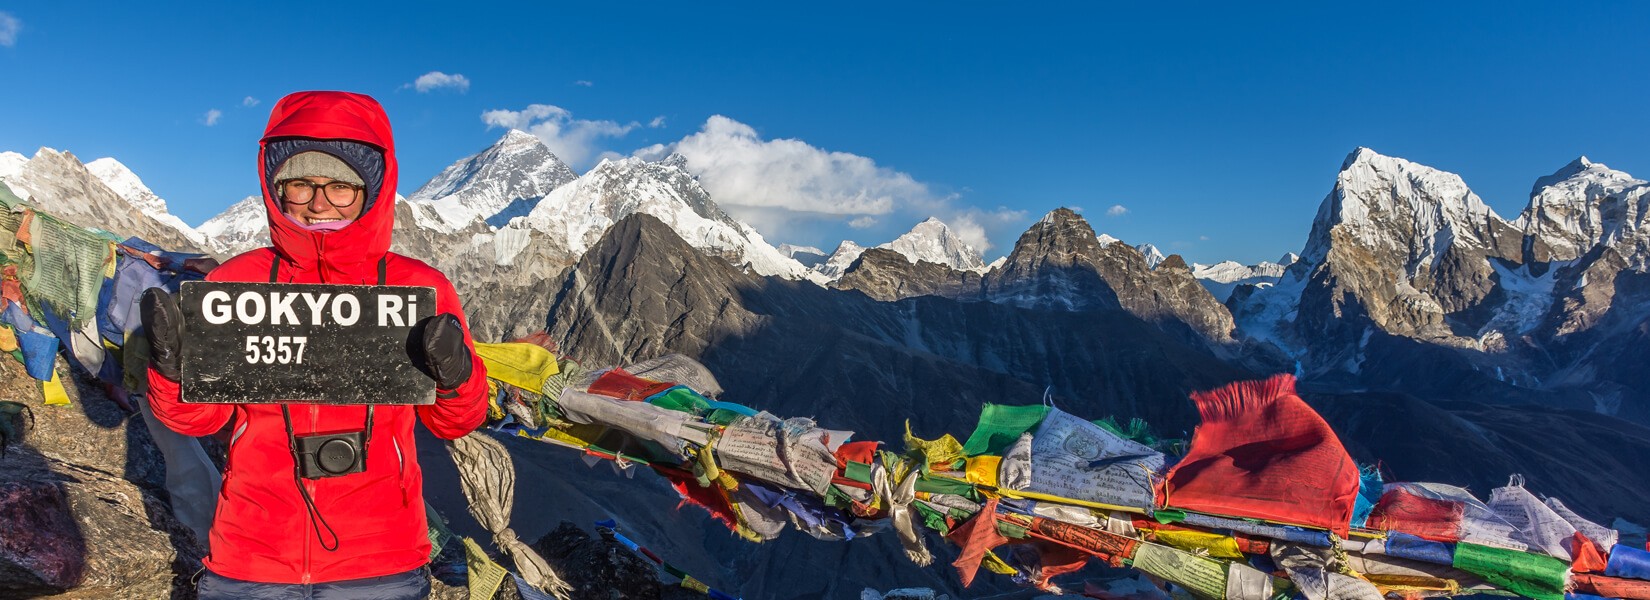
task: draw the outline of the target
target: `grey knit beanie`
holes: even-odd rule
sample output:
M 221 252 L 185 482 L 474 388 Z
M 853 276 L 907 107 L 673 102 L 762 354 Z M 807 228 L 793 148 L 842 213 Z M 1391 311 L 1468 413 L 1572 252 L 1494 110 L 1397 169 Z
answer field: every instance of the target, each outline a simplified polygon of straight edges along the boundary
M 290 179 L 315 176 L 328 178 L 361 186 L 365 186 L 363 179 L 357 172 L 340 159 L 324 152 L 316 151 L 306 151 L 295 155 L 283 162 L 272 180 L 278 182 Z

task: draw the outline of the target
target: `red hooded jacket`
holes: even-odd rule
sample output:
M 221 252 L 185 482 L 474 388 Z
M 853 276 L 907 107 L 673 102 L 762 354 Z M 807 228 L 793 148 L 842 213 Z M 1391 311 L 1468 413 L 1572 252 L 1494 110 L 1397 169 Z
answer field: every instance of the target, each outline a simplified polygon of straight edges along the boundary
M 434 405 L 387 405 L 376 407 L 365 472 L 303 481 L 319 514 L 337 537 L 336 551 L 323 548 L 322 535 L 331 546 L 332 535 L 318 532 L 294 480 L 294 466 L 280 404 L 183 404 L 178 401 L 179 385 L 149 369 L 149 401 L 158 420 L 181 434 L 204 437 L 234 423 L 206 566 L 218 575 L 248 581 L 276 583 L 316 583 L 373 577 L 410 571 L 424 565 L 431 550 L 413 434 L 414 414 L 436 435 L 447 440 L 465 435 L 484 421 L 487 407 L 485 366 L 477 356 L 471 378 L 455 390 L 439 390 Z M 269 281 L 273 261 L 279 261 L 278 281 L 298 283 L 377 284 L 379 260 L 386 260 L 385 284 L 427 286 L 436 289 L 437 311 L 455 314 L 465 326 L 466 343 L 473 346 L 455 289 L 442 273 L 420 261 L 389 252 L 395 205 L 396 160 L 388 118 L 378 103 L 368 96 L 339 92 L 300 92 L 285 97 L 275 106 L 260 147 L 260 175 L 273 245 L 236 256 L 209 273 L 208 281 Z M 352 140 L 382 151 L 382 180 L 359 219 L 329 234 L 307 230 L 282 213 L 268 179 L 266 157 L 272 140 L 295 138 Z M 365 406 L 291 404 L 292 427 L 296 436 L 361 431 L 365 420 Z

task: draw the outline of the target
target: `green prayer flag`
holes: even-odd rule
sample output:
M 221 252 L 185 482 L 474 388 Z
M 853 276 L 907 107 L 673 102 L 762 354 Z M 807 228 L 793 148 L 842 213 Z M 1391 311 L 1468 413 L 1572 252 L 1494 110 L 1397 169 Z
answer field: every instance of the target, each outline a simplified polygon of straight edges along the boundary
M 965 481 L 945 478 L 938 478 L 920 477 L 915 486 L 916 491 L 923 492 L 949 494 L 973 498 L 976 492 L 975 488 L 972 484 Z
M 931 530 L 939 532 L 942 535 L 949 535 L 951 529 L 947 526 L 944 514 L 922 502 L 915 502 L 910 505 L 922 518 L 926 527 Z
M 684 386 L 676 386 L 648 400 L 650 404 L 663 408 L 687 413 L 695 415 L 702 415 L 710 409 L 708 400 L 699 394 Z
M 1526 597 L 1542 600 L 1563 600 L 1566 574 L 1570 565 L 1554 557 L 1458 542 L 1455 546 L 1452 567 L 1480 576 L 1487 582 Z
M 969 456 L 976 456 L 984 454 L 999 455 L 1023 434 L 1035 428 L 1043 420 L 1050 408 L 1042 404 L 1019 406 L 988 404 L 983 405 L 977 426 L 964 444 L 964 453 Z

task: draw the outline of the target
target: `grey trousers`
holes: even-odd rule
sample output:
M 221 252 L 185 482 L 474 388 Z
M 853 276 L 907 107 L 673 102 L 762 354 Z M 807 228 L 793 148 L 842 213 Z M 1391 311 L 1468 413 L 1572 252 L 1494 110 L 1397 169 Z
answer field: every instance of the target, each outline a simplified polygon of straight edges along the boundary
M 243 581 L 220 576 L 208 570 L 203 573 L 197 587 L 199 600 L 224 600 L 237 599 L 260 600 L 425 600 L 431 592 L 429 567 L 421 567 L 408 572 L 371 578 L 312 584 L 280 584 Z

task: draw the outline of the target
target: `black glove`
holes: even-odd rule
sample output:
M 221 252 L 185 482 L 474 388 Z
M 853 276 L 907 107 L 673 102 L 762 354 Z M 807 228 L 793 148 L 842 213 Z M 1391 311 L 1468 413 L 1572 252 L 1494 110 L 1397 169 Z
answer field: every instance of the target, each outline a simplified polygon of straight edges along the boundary
M 181 312 L 175 296 L 159 288 L 150 288 L 145 290 L 141 298 L 140 315 L 149 345 L 149 362 L 151 367 L 168 379 L 175 382 L 181 380 L 181 355 L 180 340 Z
M 473 366 L 471 350 L 465 341 L 463 328 L 455 315 L 448 313 L 441 313 L 422 321 L 414 327 L 412 338 L 415 343 L 411 353 L 415 366 L 426 375 L 434 379 L 439 389 L 452 390 L 465 383 L 472 375 Z

